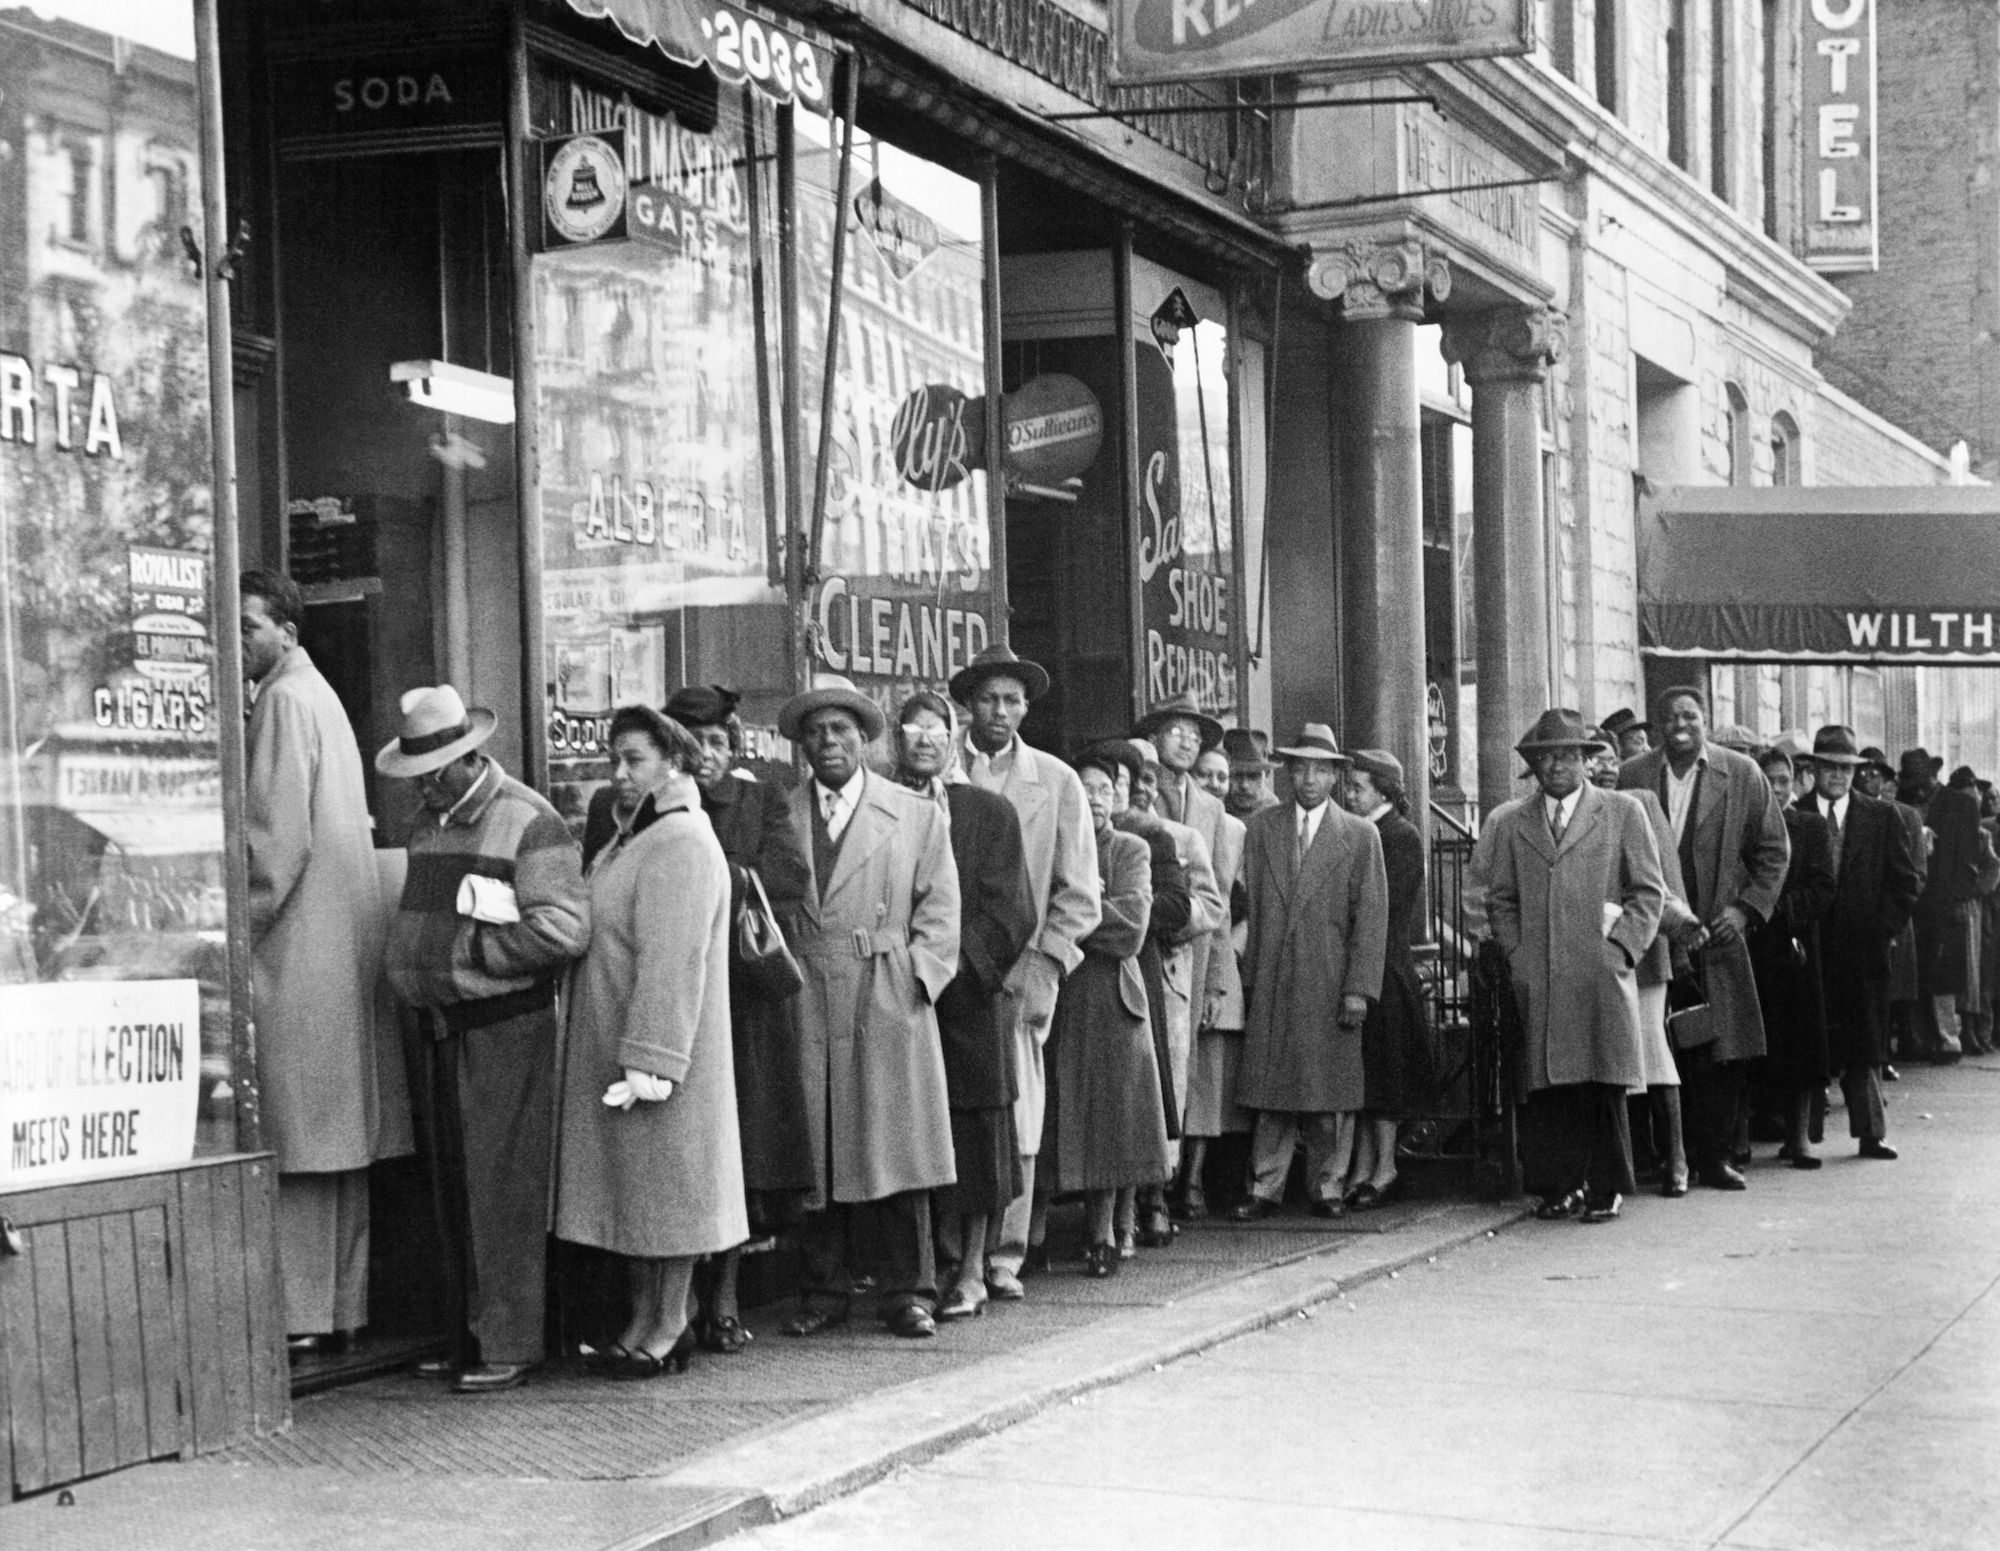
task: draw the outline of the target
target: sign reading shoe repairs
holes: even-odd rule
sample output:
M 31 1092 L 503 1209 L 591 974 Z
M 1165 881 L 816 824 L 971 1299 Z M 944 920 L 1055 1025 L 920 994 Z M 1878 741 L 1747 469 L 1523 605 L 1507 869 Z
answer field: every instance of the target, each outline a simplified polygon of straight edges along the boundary
M 1362 65 L 1387 66 L 1450 59 L 1526 54 L 1534 48 L 1535 5 L 1529 0 L 1113 0 L 1110 78 L 1123 84 Z
M 1810 267 L 1824 273 L 1874 271 L 1879 267 L 1877 198 L 1875 9 L 1873 0 L 1810 0 L 1801 17 L 1803 90 L 1801 111 L 1804 257 Z

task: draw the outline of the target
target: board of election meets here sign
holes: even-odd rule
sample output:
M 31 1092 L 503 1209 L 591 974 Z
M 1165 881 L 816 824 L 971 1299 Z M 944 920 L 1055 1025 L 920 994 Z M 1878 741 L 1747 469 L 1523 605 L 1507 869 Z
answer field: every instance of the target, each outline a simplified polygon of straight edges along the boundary
M 1110 80 L 1125 83 L 1169 81 L 1276 71 L 1295 73 L 1317 66 L 1383 65 L 1528 53 L 1535 43 L 1533 0 L 1112 0 Z
M 62 982 L 0 987 L 0 1193 L 187 1162 L 192 1155 L 200 1084 L 200 983 L 187 980 Z

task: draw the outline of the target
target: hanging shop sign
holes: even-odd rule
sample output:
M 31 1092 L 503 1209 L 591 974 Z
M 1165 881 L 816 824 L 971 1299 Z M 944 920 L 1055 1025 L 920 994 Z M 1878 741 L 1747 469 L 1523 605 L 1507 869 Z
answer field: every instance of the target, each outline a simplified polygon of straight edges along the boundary
M 899 281 L 906 281 L 936 253 L 942 241 L 937 223 L 910 203 L 887 191 L 877 178 L 855 196 L 853 207 L 856 227 L 867 238 Z
M 1822 273 L 1873 271 L 1879 266 L 1876 133 L 1877 60 L 1874 0 L 1809 0 L 1800 17 L 1803 88 L 1800 118 L 1804 260 Z
M 0 1193 L 52 1183 L 117 1175 L 144 1167 L 185 1163 L 192 1156 L 200 1085 L 200 985 L 193 979 L 0 985 L 0 1176 Z
M 1095 461 L 1102 443 L 1104 416 L 1098 397 L 1076 377 L 1050 372 L 1035 378 L 1001 400 L 1005 442 L 1004 468 L 1009 480 L 1046 488 L 1083 474 Z M 913 390 L 898 408 L 891 429 L 891 442 L 902 478 L 908 484 L 933 495 L 961 484 L 972 471 L 990 467 L 985 442 L 984 396 L 970 397 L 948 384 L 929 384 Z
M 984 398 L 970 398 L 958 388 L 942 384 L 922 386 L 912 391 L 898 408 L 891 429 L 891 440 L 900 475 L 906 484 L 934 495 L 962 483 L 975 468 L 984 467 Z
M 834 54 L 829 39 L 798 24 L 729 0 L 567 0 L 572 10 L 586 17 L 610 20 L 626 38 L 643 46 L 654 46 L 673 61 L 695 68 L 706 68 L 727 86 L 749 84 L 778 103 L 794 103 L 821 113 L 829 113 Z
M 1530 53 L 1535 43 L 1535 6 L 1531 0 L 1111 0 L 1110 79 L 1115 82 L 1175 81 L 1276 71 L 1289 73 L 1364 65 L 1375 67 Z
M 628 235 L 625 136 L 621 129 L 598 132 L 542 142 L 543 248 L 548 249 L 622 239 Z

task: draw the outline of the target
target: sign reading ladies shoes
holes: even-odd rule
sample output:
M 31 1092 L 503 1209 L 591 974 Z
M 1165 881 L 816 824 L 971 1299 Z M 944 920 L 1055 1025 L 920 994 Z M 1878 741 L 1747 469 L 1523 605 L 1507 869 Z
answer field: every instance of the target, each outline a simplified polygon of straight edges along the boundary
M 1533 0 L 1112 0 L 1111 80 L 1122 82 L 1149 82 L 1360 65 L 1378 66 L 1530 53 L 1535 43 Z

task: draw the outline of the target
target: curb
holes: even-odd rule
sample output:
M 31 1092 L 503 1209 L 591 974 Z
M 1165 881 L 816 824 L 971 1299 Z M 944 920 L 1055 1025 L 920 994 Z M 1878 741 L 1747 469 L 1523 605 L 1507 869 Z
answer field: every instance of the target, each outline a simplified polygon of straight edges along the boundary
M 1526 1217 L 1529 1206 L 1505 1202 L 1496 1206 L 1450 1205 L 1384 1234 L 1367 1249 L 1348 1239 L 1201 1289 L 1171 1303 L 1108 1319 L 934 1379 L 898 1386 L 745 1439 L 653 1478 L 666 1485 L 702 1489 L 713 1495 L 700 1509 L 607 1546 L 602 1551 L 675 1551 L 712 1544 L 739 1531 L 797 1516 L 1088 1392 L 1104 1388 L 1299 1315 L 1352 1289 L 1506 1228 Z

